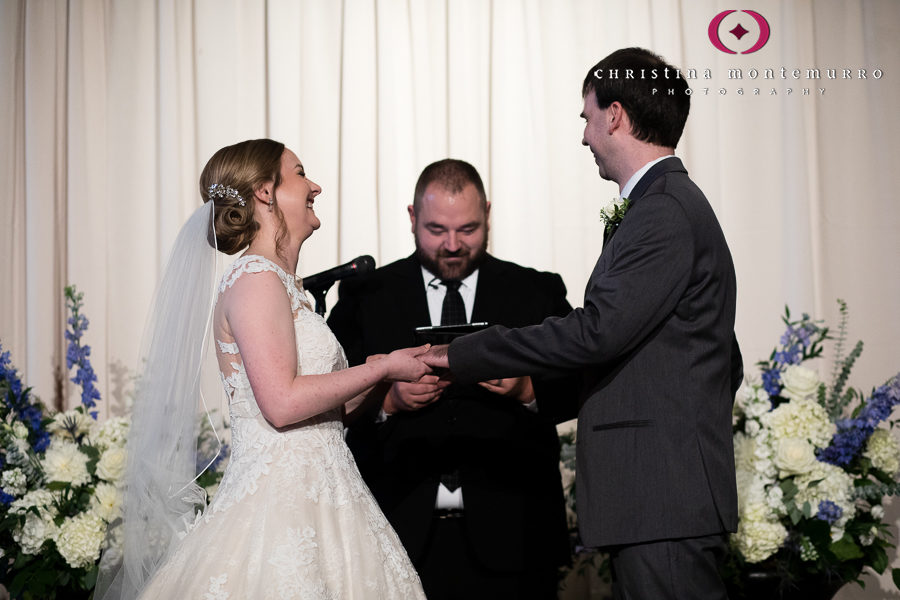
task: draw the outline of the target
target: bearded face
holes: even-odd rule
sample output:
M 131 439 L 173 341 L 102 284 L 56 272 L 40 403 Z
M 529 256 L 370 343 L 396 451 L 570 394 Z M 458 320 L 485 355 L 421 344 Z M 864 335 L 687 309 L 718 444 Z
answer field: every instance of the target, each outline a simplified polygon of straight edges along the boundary
M 484 260 L 488 241 L 488 217 L 490 205 L 483 203 L 474 185 L 467 184 L 461 192 L 450 192 L 436 181 L 426 187 L 417 216 L 410 206 L 410 213 L 415 239 L 417 257 L 422 265 L 441 279 L 462 280 L 477 269 Z

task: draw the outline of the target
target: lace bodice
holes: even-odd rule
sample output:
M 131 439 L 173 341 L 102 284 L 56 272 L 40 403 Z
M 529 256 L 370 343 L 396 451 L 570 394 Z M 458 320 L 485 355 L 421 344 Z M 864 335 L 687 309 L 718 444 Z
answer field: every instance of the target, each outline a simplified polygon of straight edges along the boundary
M 230 462 L 242 467 L 231 469 L 228 474 L 247 478 L 246 484 L 222 489 L 235 493 L 235 500 L 254 487 L 257 476 L 268 472 L 267 464 L 283 453 L 319 451 L 331 444 L 337 444 L 343 452 L 341 413 L 339 409 L 331 410 L 286 428 L 276 429 L 262 415 L 249 382 L 237 344 L 232 341 L 215 339 L 219 355 L 220 373 L 229 403 L 232 444 Z M 295 279 L 273 262 L 261 256 L 245 255 L 235 261 L 223 277 L 219 289 L 219 300 L 241 276 L 268 271 L 276 273 L 284 285 L 291 302 L 297 350 L 297 373 L 301 375 L 330 373 L 348 367 L 344 351 L 321 316 L 315 313 Z M 232 503 L 217 497 L 217 501 L 207 513 L 223 510 Z M 226 363 L 230 367 L 221 369 Z

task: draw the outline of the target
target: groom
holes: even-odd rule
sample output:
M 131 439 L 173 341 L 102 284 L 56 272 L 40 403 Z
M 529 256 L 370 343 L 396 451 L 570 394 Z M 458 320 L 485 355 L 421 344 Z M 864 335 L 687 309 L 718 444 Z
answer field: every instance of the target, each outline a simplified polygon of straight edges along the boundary
M 538 375 L 567 370 L 580 371 L 584 384 L 577 436 L 577 502 L 580 531 L 585 545 L 603 547 L 611 552 L 616 599 L 651 599 L 728 598 L 716 566 L 726 544 L 726 533 L 737 528 L 737 503 L 731 428 L 732 399 L 742 377 L 742 361 L 734 334 L 736 284 L 731 254 L 712 208 L 674 153 L 689 112 L 690 99 L 684 79 L 662 78 L 676 69 L 648 50 L 629 48 L 612 53 L 589 70 L 583 85 L 585 127 L 582 143 L 591 149 L 601 177 L 619 184 L 622 197 L 628 199 L 623 219 L 607 224 L 604 247 L 587 286 L 583 306 L 565 317 L 550 317 L 538 325 L 513 330 L 498 326 L 457 339 L 449 346 L 436 346 L 423 358 L 434 367 L 448 367 L 458 383 L 527 374 Z

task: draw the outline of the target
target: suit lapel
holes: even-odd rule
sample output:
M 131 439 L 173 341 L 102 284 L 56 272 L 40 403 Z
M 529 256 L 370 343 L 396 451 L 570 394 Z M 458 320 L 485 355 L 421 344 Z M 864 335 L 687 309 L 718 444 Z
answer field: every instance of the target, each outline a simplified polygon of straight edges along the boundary
M 502 300 L 506 296 L 502 290 L 504 285 L 503 268 L 502 263 L 490 255 L 486 255 L 484 263 L 479 268 L 479 273 L 472 315 L 472 322 L 487 322 L 491 324 L 495 323 L 506 306 Z
M 414 254 L 404 259 L 402 268 L 397 271 L 398 278 L 396 284 L 397 288 L 393 292 L 396 303 L 393 309 L 401 312 L 412 327 L 426 326 L 431 324 L 426 295 L 420 264 Z
M 629 204 L 631 206 L 643 196 L 651 184 L 659 177 L 665 173 L 673 171 L 682 171 L 687 172 L 679 158 L 673 156 L 660 161 L 652 166 L 641 178 L 637 183 L 628 196 Z M 605 248 L 618 229 L 618 225 L 608 231 L 604 230 L 603 248 Z

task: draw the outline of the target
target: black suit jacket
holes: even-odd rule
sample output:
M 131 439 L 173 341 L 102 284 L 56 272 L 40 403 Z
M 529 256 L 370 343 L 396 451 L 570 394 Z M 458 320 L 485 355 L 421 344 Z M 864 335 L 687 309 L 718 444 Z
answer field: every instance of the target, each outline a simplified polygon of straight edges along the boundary
M 708 535 L 737 529 L 737 506 L 731 420 L 733 397 L 742 376 L 740 352 L 734 337 L 736 286 L 732 259 L 718 221 L 704 195 L 690 179 L 680 160 L 672 157 L 655 164 L 635 186 L 628 211 L 601 254 L 587 285 L 583 307 L 562 318 L 551 318 L 536 326 L 513 330 L 495 327 L 452 342 L 449 353 L 451 371 L 462 381 L 575 368 L 583 372 L 585 401 L 579 413 L 577 439 L 577 507 L 582 540 L 590 547 Z
M 458 469 L 465 503 L 467 531 L 472 547 L 484 565 L 499 570 L 520 570 L 537 565 L 554 568 L 570 558 L 559 469 L 559 444 L 554 423 L 575 416 L 578 399 L 553 397 L 551 390 L 538 397 L 539 410 L 536 415 L 517 401 L 504 398 L 475 385 L 452 384 L 436 402 L 419 411 L 398 413 L 376 425 L 373 413 L 352 424 L 347 438 L 363 475 L 415 563 L 421 559 L 430 530 L 440 474 Z M 420 263 L 412 255 L 361 277 L 344 280 L 328 322 L 346 352 L 351 365 L 364 362 L 366 356 L 415 345 L 414 327 L 431 324 Z M 565 298 L 565 287 L 559 275 L 540 272 L 487 256 L 479 271 L 472 320 L 516 327 L 536 323 L 550 315 L 566 315 L 571 309 Z

